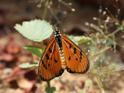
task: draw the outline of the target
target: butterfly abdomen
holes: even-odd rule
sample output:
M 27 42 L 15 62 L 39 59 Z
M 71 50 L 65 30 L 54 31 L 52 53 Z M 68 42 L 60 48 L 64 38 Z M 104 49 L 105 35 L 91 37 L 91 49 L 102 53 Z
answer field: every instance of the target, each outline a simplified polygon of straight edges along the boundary
M 59 51 L 60 55 L 61 63 L 63 69 L 67 68 L 66 67 L 65 59 L 63 50 L 60 49 Z

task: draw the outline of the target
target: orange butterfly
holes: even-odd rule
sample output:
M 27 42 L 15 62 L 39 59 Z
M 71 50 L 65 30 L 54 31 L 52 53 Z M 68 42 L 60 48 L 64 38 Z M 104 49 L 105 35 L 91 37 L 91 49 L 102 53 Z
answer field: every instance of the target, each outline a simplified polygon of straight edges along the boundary
M 87 57 L 81 49 L 68 38 L 64 35 L 60 33 L 60 31 L 56 28 L 51 38 L 50 39 L 50 44 L 49 42 L 48 46 L 45 51 L 40 61 L 38 69 L 38 73 L 41 79 L 45 81 L 51 80 L 52 79 L 56 77 L 61 75 L 64 71 L 65 68 L 68 72 L 73 73 L 84 73 L 88 70 L 89 66 L 89 62 Z

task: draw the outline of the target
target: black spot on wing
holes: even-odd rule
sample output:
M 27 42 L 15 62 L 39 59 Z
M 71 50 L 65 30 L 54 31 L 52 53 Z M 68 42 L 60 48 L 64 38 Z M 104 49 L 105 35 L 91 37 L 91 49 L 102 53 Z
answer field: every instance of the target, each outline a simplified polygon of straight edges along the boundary
M 43 60 L 42 63 L 42 64 L 45 69 L 47 69 L 47 67 L 44 62 Z
M 72 49 L 74 50 L 74 54 L 78 53 L 77 52 L 76 48 Z
M 80 53 L 80 62 L 82 59 L 82 50 Z
M 52 51 L 52 49 L 50 47 L 49 50 L 50 54 Z
M 50 64 L 48 62 L 48 67 L 50 67 Z
M 46 58 L 48 61 L 49 58 L 48 54 L 46 54 Z
M 78 58 L 76 58 L 76 61 L 78 61 Z
M 72 48 L 72 46 L 73 45 L 69 44 L 69 48 Z
M 71 60 L 71 57 L 69 55 L 68 60 Z
M 56 64 L 58 62 L 55 58 L 54 61 Z

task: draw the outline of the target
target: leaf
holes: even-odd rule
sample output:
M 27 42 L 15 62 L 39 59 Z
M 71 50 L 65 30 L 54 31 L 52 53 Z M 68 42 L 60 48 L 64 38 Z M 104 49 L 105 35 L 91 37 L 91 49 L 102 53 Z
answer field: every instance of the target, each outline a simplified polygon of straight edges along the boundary
M 30 52 L 35 55 L 39 57 L 41 57 L 43 51 L 39 48 L 32 46 L 25 46 L 24 49 L 28 50 Z
M 54 87 L 49 87 L 49 85 L 46 89 L 46 92 L 49 93 L 55 93 L 53 92 L 57 89 Z
M 69 36 L 70 39 L 78 45 L 84 43 L 86 43 L 92 40 L 91 39 L 90 37 L 82 36 Z
M 23 63 L 19 65 L 19 67 L 25 69 L 34 68 L 38 67 L 38 62 L 35 62 L 31 64 L 29 63 Z
M 40 42 L 47 38 L 52 34 L 53 30 L 52 25 L 51 25 L 47 22 L 44 20 L 37 19 L 29 21 L 25 21 L 21 24 L 23 25 L 17 24 L 13 27 L 21 34 L 28 39 L 31 39 L 29 40 Z

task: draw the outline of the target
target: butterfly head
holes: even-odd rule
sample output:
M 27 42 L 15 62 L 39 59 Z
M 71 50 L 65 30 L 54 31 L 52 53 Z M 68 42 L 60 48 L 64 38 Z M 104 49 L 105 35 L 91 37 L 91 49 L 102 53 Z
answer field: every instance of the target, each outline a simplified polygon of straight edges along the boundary
M 54 32 L 53 33 L 55 37 L 60 35 L 61 34 L 58 28 L 58 27 L 55 26 L 54 28 Z

